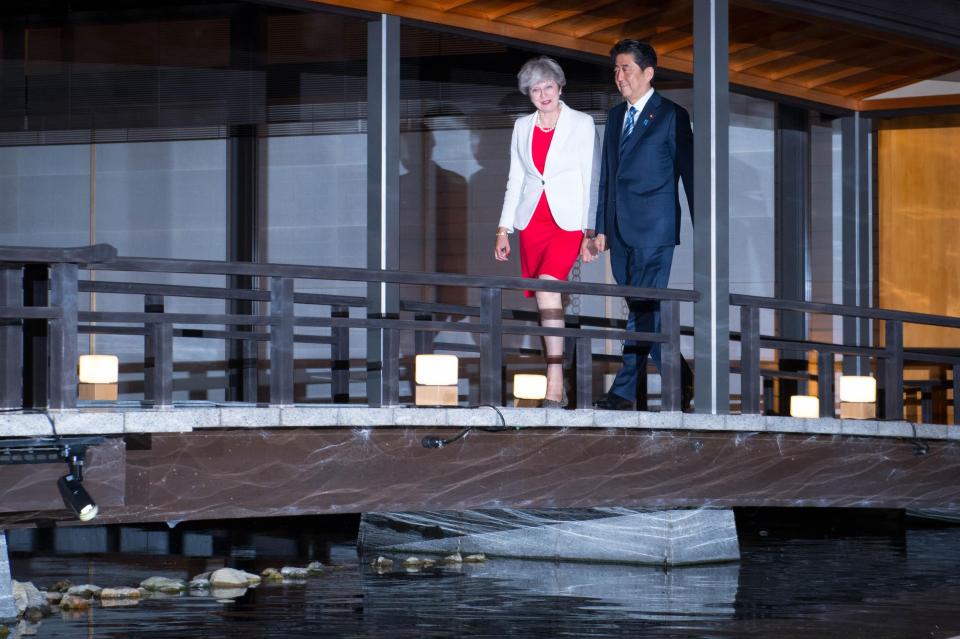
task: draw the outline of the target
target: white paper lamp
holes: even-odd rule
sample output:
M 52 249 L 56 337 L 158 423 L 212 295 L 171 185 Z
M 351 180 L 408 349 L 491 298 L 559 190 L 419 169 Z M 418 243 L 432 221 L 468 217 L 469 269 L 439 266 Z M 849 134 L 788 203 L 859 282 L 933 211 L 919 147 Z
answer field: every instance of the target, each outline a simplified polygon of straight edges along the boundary
M 819 418 L 819 398 L 815 396 L 801 395 L 795 395 L 790 398 L 790 416 L 800 418 Z
M 422 354 L 415 357 L 415 404 L 419 406 L 458 405 L 458 359 L 455 355 L 435 354 Z
M 116 400 L 118 396 L 118 375 L 119 361 L 117 356 L 111 355 L 84 355 L 79 357 L 78 368 L 78 378 L 80 383 L 78 390 L 80 399 L 89 400 Z
M 876 391 L 877 387 L 875 378 L 870 376 L 845 376 L 840 376 L 839 391 L 840 402 L 876 402 Z
M 840 376 L 839 389 L 839 394 L 841 405 L 840 415 L 842 419 L 873 419 L 876 415 L 876 379 L 870 376 L 845 376 Z
M 547 379 L 545 375 L 533 374 L 515 374 L 513 384 L 513 394 L 516 400 L 517 405 L 523 405 L 521 401 L 541 401 L 546 397 Z

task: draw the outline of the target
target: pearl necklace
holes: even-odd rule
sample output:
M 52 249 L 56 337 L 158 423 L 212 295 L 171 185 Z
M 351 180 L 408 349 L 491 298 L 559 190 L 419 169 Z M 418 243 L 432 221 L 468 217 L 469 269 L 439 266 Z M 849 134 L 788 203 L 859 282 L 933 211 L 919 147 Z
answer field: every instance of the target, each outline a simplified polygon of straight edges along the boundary
M 538 109 L 536 116 L 536 125 L 542 132 L 547 133 L 553 131 L 556 127 L 556 123 L 551 127 L 547 128 L 541 125 L 541 113 Z M 558 120 L 559 118 L 559 107 L 558 109 Z

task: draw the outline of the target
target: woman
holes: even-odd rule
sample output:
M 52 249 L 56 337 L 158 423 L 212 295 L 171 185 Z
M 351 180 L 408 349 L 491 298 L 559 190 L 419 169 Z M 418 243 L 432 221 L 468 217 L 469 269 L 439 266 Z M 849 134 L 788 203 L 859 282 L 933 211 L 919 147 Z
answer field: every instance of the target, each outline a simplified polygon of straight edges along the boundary
M 565 281 L 578 256 L 589 262 L 594 255 L 592 242 L 586 238 L 592 234 L 596 204 L 596 187 L 599 167 L 597 133 L 592 117 L 567 106 L 560 99 L 565 81 L 564 72 L 555 60 L 545 56 L 528 60 L 518 74 L 520 92 L 528 95 L 536 110 L 531 114 L 516 120 L 511 141 L 511 163 L 502 212 L 496 234 L 495 259 L 507 261 L 511 251 L 508 236 L 515 229 L 519 231 L 519 245 L 522 277 Z M 544 337 L 547 371 L 547 391 L 543 406 L 556 408 L 566 406 L 563 384 L 563 337 Z M 537 291 L 536 297 L 541 323 L 544 327 L 564 327 L 564 316 L 561 294 Z

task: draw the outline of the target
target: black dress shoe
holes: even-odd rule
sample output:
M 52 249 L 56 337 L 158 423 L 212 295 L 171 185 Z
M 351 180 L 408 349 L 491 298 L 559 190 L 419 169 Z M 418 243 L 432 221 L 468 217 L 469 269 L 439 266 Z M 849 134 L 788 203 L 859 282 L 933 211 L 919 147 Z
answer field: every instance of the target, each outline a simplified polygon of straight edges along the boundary
M 634 402 L 630 400 L 613 393 L 609 393 L 603 398 L 595 403 L 595 408 L 603 410 L 634 410 Z
M 684 386 L 681 390 L 681 411 L 687 413 L 692 412 L 692 407 L 691 407 L 694 391 L 694 387 L 692 386 Z

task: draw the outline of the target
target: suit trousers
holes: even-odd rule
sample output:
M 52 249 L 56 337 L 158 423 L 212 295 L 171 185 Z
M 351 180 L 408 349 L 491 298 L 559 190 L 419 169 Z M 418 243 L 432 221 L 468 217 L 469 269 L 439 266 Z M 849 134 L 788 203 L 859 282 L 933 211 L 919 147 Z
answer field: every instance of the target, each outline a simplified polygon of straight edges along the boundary
M 674 251 L 674 245 L 651 247 L 634 247 L 625 243 L 619 233 L 615 232 L 610 236 L 611 267 L 615 279 L 619 285 L 652 288 L 666 288 L 668 284 Z M 649 354 L 660 371 L 661 359 L 660 344 L 630 340 L 624 343 L 623 354 L 623 364 L 608 392 L 630 400 L 636 400 L 639 375 L 645 374 L 646 362 Z M 627 299 L 629 313 L 626 330 L 640 332 L 660 332 L 659 302 L 652 300 Z M 691 387 L 693 382 L 692 372 L 686 361 L 681 358 L 682 388 Z

